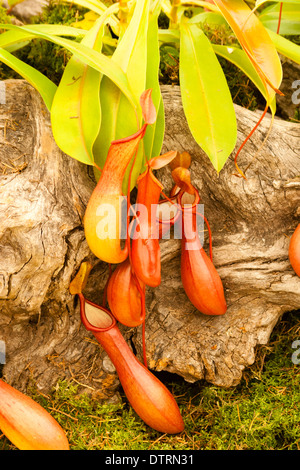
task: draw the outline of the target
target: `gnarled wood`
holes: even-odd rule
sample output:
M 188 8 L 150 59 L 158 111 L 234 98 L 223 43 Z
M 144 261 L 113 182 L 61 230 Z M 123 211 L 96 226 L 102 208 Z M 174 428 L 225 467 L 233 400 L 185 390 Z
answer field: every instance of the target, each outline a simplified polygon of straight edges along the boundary
M 243 370 L 255 360 L 256 345 L 267 343 L 273 328 L 283 313 L 300 308 L 300 279 L 294 274 L 288 259 L 289 238 L 298 223 L 299 213 L 298 208 L 300 181 L 299 125 L 276 119 L 268 141 L 247 171 L 247 180 L 235 176 L 234 153 L 218 176 L 190 134 L 182 109 L 179 87 L 162 87 L 166 113 L 166 131 L 163 152 L 170 150 L 188 151 L 192 156 L 192 181 L 199 190 L 206 215 L 212 228 L 214 262 L 224 283 L 228 309 L 223 317 L 208 317 L 196 311 L 185 295 L 180 278 L 180 240 L 165 240 L 161 242 L 162 258 L 162 284 L 157 288 L 147 290 L 146 344 L 149 367 L 154 370 L 166 370 L 182 376 L 188 381 L 195 381 L 203 378 L 216 385 L 229 386 L 238 384 Z M 108 271 L 106 265 L 92 256 L 85 241 L 82 223 L 85 208 L 95 183 L 89 168 L 64 155 L 57 147 L 52 136 L 49 115 L 38 94 L 24 81 L 8 80 L 6 84 L 6 104 L 0 106 L 1 145 L 0 204 L 0 339 L 6 343 L 6 363 L 3 368 L 4 378 L 20 389 L 25 389 L 31 378 L 40 389 L 47 390 L 60 378 L 71 377 L 102 398 L 112 397 L 119 382 L 113 367 L 104 352 L 80 324 L 78 304 L 69 293 L 68 287 L 82 260 L 88 259 L 95 265 L 86 291 L 87 298 L 100 303 Z M 244 169 L 250 162 L 268 130 L 270 121 L 268 116 L 240 155 L 239 164 Z M 238 125 L 238 147 L 261 115 L 236 106 Z M 141 328 L 122 328 L 125 338 L 134 346 L 141 358 Z M 171 188 L 170 170 L 166 169 L 157 172 L 167 191 Z

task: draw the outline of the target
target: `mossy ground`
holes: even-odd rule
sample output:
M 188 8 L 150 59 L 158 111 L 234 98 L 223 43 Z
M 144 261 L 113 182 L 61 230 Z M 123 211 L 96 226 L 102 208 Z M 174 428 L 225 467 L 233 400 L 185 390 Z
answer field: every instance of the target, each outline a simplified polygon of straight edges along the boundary
M 285 315 L 275 328 L 267 345 L 258 347 L 255 363 L 244 372 L 242 380 L 238 386 L 226 389 L 202 381 L 192 384 L 170 374 L 158 374 L 159 378 L 168 386 L 179 404 L 185 423 L 185 430 L 180 434 L 174 436 L 157 433 L 144 424 L 128 404 L 124 396 L 121 403 L 114 405 L 104 405 L 92 400 L 88 394 L 77 394 L 77 383 L 61 381 L 48 397 L 32 389 L 32 397 L 48 410 L 62 426 L 67 434 L 72 450 L 300 450 L 300 368 L 298 350 L 293 348 L 293 343 L 300 339 L 299 311 Z M 0 436 L 0 449 L 7 450 L 15 449 L 4 436 Z

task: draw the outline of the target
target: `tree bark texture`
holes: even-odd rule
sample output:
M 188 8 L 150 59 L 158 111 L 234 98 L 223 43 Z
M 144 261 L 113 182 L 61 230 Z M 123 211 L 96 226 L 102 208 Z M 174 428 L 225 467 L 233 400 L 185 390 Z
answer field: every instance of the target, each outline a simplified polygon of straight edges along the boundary
M 180 375 L 189 383 L 202 379 L 219 386 L 235 386 L 240 382 L 243 370 L 254 362 L 256 346 L 268 343 L 271 332 L 283 313 L 300 309 L 300 280 L 293 271 L 288 260 L 289 238 L 299 222 L 300 157 L 298 124 L 275 119 L 269 138 L 262 149 L 257 152 L 269 128 L 270 120 L 268 115 L 239 156 L 239 165 L 244 170 L 251 161 L 245 179 L 235 176 L 234 152 L 218 175 L 191 135 L 183 112 L 179 87 L 162 86 L 166 117 L 166 130 L 162 153 L 169 150 L 188 151 L 192 157 L 191 173 L 193 183 L 199 191 L 206 216 L 212 229 L 214 262 L 223 282 L 228 309 L 224 316 L 212 317 L 199 313 L 189 301 L 181 284 L 180 269 L 180 240 L 165 240 L 161 242 L 162 266 L 162 282 L 159 287 L 147 290 L 146 345 L 149 368 L 154 371 L 167 371 Z M 6 345 L 6 362 L 2 371 L 4 379 L 24 391 L 31 380 L 43 391 L 48 391 L 59 379 L 69 378 L 101 399 L 115 399 L 119 383 L 113 366 L 102 349 L 80 323 L 78 302 L 69 293 L 69 284 L 83 260 L 90 260 L 94 266 L 85 293 L 90 300 L 101 302 L 108 271 L 106 264 L 94 258 L 86 243 L 82 224 L 85 208 L 95 184 L 91 169 L 60 152 L 54 141 L 48 112 L 38 94 L 30 85 L 21 80 L 7 80 L 6 85 L 6 103 L 0 106 L 0 341 Z M 261 115 L 261 111 L 253 112 L 236 106 L 238 129 L 237 149 Z M 138 357 L 142 357 L 142 329 L 119 326 Z M 157 173 L 167 193 L 172 185 L 170 171 L 167 167 Z M 208 248 L 207 231 L 204 248 Z

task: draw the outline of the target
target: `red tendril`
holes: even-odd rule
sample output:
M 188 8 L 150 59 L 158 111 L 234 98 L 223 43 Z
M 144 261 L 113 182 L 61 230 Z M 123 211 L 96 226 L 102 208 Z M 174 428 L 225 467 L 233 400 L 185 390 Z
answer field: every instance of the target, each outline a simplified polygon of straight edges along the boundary
M 283 2 L 281 2 L 280 5 L 279 14 L 278 23 L 277 30 L 277 34 L 279 34 L 280 27 L 281 23 L 282 13 L 283 6 Z
M 262 115 L 255 126 L 254 127 L 243 142 L 239 148 L 235 156 L 234 162 L 237 170 L 239 173 L 239 175 L 234 175 L 237 176 L 242 176 L 245 180 L 246 178 L 246 177 L 242 170 L 241 170 L 237 164 L 237 159 L 239 154 L 244 146 L 251 137 L 255 131 L 261 123 L 267 112 L 269 105 L 268 103 L 267 103 Z

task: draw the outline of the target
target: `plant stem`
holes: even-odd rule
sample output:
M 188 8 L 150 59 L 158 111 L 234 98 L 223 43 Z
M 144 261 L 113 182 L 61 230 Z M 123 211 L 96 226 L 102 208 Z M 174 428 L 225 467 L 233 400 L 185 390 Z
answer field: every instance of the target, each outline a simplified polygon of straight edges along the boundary
M 177 16 L 179 6 L 181 5 L 181 0 L 172 0 L 172 7 L 170 13 L 170 28 L 172 29 L 178 27 L 178 14 Z
M 129 11 L 128 4 L 128 0 L 120 0 L 119 5 L 119 9 L 120 29 L 120 36 L 121 38 L 126 30 L 128 23 L 128 15 Z

